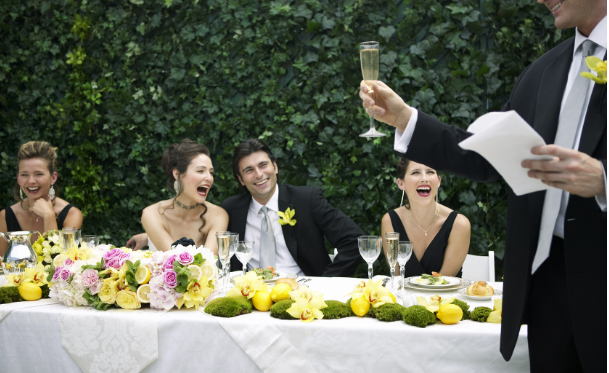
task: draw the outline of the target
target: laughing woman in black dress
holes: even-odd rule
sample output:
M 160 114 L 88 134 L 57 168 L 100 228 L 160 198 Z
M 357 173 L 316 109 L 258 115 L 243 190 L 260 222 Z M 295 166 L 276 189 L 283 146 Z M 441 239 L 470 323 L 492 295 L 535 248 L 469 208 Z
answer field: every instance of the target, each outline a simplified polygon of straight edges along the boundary
M 21 146 L 18 155 L 18 164 L 17 183 L 15 187 L 15 197 L 18 202 L 0 212 L 0 232 L 23 231 L 36 231 L 41 233 L 51 230 L 61 229 L 65 227 L 81 228 L 83 216 L 80 210 L 68 202 L 55 196 L 55 189 L 53 185 L 57 181 L 58 175 L 56 171 L 56 156 L 55 149 L 48 142 L 32 141 Z M 5 240 L 0 240 L 0 255 L 3 255 L 8 245 Z M 31 236 L 32 243 L 38 238 L 38 233 Z
M 436 198 L 441 179 L 435 170 L 422 164 L 401 158 L 397 167 L 398 175 L 397 184 L 407 198 L 404 205 L 385 214 L 382 220 L 383 247 L 386 256 L 386 250 L 384 237 L 386 232 L 396 232 L 400 233 L 399 241 L 411 241 L 413 245 L 413 254 L 405 266 L 405 277 L 414 276 L 419 276 L 424 273 L 430 274 L 433 270 L 443 275 L 461 277 L 461 268 L 469 249 L 471 230 L 470 222 L 466 217 L 438 203 Z M 396 276 L 399 272 L 399 266 L 396 266 Z

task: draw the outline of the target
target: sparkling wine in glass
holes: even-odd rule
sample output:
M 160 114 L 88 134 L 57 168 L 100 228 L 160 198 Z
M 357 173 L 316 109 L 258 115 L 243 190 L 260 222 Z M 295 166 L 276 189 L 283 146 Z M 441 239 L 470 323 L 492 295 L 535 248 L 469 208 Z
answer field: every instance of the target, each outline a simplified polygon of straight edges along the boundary
M 395 273 L 395 268 L 397 263 L 399 240 L 399 233 L 395 232 L 385 232 L 386 244 L 387 260 L 389 264 L 391 276 L 391 290 L 395 289 L 394 283 Z
M 62 229 L 62 235 L 64 248 L 66 251 L 72 248 L 77 245 L 75 241 L 76 228 L 71 227 L 67 227 Z
M 398 248 L 397 260 L 400 267 L 400 271 L 402 287 L 402 291 L 405 291 L 405 266 L 408 261 L 412 255 L 413 245 L 410 241 L 400 241 Z
M 360 253 L 363 258 L 368 264 L 368 278 L 371 279 L 373 275 L 373 264 L 380 254 L 382 245 L 381 237 L 377 236 L 362 236 L 358 238 L 358 245 Z
M 365 42 L 359 44 L 361 65 L 363 79 L 368 86 L 371 87 L 373 82 L 378 80 L 379 70 L 379 58 L 380 52 L 379 47 L 379 43 L 375 41 L 371 41 Z M 374 113 L 372 109 L 370 111 L 370 128 L 366 133 L 358 135 L 361 137 L 381 137 L 386 136 L 385 134 L 376 130 L 374 123 Z M 375 96 L 375 93 L 370 89 L 369 94 L 374 100 Z
M 253 256 L 253 250 L 254 242 L 248 242 L 240 241 L 236 251 L 236 255 L 238 259 L 243 265 L 243 275 L 245 275 L 247 270 L 247 264 Z
M 216 233 L 218 255 L 219 259 L 222 265 L 222 271 L 223 275 L 222 288 L 227 284 L 226 279 L 226 274 L 227 264 L 230 258 L 230 248 L 231 240 L 230 236 L 231 232 L 227 231 L 220 231 Z

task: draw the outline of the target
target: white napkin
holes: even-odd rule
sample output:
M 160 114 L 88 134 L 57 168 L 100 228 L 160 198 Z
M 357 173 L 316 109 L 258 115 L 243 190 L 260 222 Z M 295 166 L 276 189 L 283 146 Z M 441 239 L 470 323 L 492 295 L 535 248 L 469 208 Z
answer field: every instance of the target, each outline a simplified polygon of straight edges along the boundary
M 16 309 L 27 308 L 32 307 L 43 306 L 52 304 L 59 303 L 57 300 L 51 299 L 42 299 L 35 301 L 27 301 L 8 303 L 0 305 L 0 322 L 11 312 Z
M 526 160 L 549 160 L 554 158 L 550 156 L 532 155 L 531 149 L 537 146 L 546 145 L 542 137 L 515 111 L 507 112 L 491 112 L 480 117 L 469 126 L 468 131 L 475 134 L 458 144 L 464 149 L 475 151 L 484 157 L 502 176 L 518 196 L 533 192 L 549 189 L 550 187 L 543 183 L 538 179 L 531 178 L 527 175 L 528 169 L 521 167 L 521 161 Z

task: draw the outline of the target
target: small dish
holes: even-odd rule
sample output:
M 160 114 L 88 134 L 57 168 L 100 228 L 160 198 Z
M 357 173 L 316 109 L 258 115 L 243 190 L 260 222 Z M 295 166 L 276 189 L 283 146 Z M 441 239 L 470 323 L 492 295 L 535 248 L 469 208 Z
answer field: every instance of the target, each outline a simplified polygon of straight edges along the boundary
M 494 294 L 489 296 L 480 296 L 468 295 L 467 292 L 467 288 L 462 288 L 458 290 L 459 294 L 467 298 L 474 300 L 481 300 L 479 301 L 487 300 L 491 300 L 493 295 L 497 296 L 501 296 L 503 294 L 501 290 L 495 289 L 494 290 Z
M 417 283 L 416 280 L 422 277 L 418 276 L 413 276 L 408 278 L 408 283 L 413 286 L 416 287 L 431 289 L 453 288 L 457 287 L 462 283 L 462 279 L 460 278 L 447 276 L 443 276 L 446 281 L 448 281 L 448 284 L 437 285 L 421 284 Z

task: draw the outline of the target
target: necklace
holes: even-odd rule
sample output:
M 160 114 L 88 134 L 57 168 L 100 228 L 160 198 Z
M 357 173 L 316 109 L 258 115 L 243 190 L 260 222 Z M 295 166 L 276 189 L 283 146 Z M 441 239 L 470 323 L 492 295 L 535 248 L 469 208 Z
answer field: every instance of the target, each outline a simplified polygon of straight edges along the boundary
M 432 227 L 435 223 L 439 214 L 439 210 L 436 201 L 435 210 L 436 210 L 434 219 L 433 221 L 427 230 L 423 229 L 416 221 L 410 210 L 409 209 L 410 215 L 413 221 L 420 229 L 424 231 L 426 237 L 429 234 L 427 233 Z
M 189 206 L 185 205 L 179 201 L 178 202 L 177 198 L 174 198 L 174 200 L 177 204 L 177 205 L 186 210 L 194 209 L 195 208 L 201 205 L 200 203 L 197 203 L 193 205 Z

